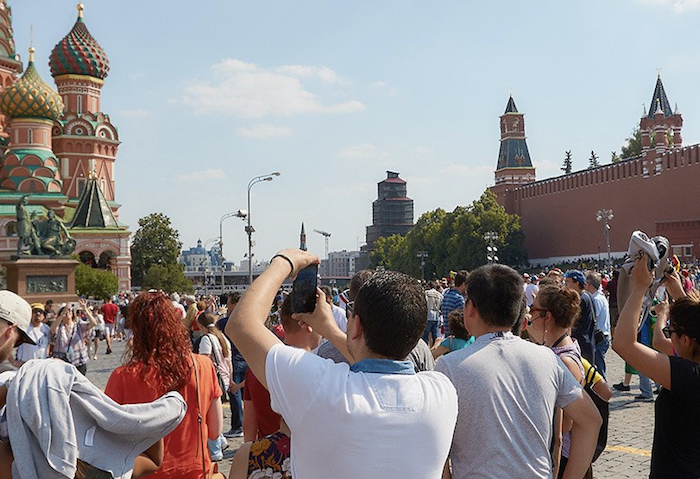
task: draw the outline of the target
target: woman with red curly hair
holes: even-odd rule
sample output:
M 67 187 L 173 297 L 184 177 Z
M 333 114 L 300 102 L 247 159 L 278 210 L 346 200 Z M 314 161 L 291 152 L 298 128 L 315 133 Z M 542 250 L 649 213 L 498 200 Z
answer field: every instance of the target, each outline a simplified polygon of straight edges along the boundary
M 164 458 L 161 468 L 150 477 L 154 479 L 200 479 L 211 475 L 212 465 L 206 439 L 216 439 L 223 431 L 223 416 L 220 398 L 221 394 L 213 364 L 208 357 L 192 354 L 188 334 L 182 322 L 180 314 L 166 295 L 159 292 L 147 292 L 139 295 L 130 306 L 129 313 L 133 334 L 133 338 L 125 354 L 125 364 L 117 368 L 110 376 L 105 393 L 120 404 L 129 404 L 150 402 L 172 390 L 179 391 L 187 404 L 187 414 L 178 427 L 164 439 Z M 200 416 L 203 420 L 201 425 L 197 422 Z

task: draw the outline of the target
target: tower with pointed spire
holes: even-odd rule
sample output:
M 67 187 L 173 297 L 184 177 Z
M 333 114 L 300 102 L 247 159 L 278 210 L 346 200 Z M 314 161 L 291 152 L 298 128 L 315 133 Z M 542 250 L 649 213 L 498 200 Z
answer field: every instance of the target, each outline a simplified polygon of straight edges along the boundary
M 106 53 L 89 31 L 84 20 L 84 7 L 82 3 L 77 5 L 78 17 L 72 29 L 54 48 L 50 56 L 49 67 L 65 106 L 65 112 L 61 119 L 54 124 L 53 132 L 54 140 L 54 150 L 61 159 L 64 180 L 63 193 L 71 199 L 71 203 L 75 203 L 85 187 L 89 177 L 94 173 L 107 201 L 112 204 L 113 213 L 117 215 L 115 200 L 114 164 L 119 144 L 118 131 L 111 123 L 108 115 L 100 111 L 101 89 L 109 71 L 109 64 Z
M 642 149 L 642 156 L 644 160 L 655 160 L 668 151 L 681 148 L 682 144 L 681 131 L 683 120 L 677 106 L 672 110 L 659 73 L 648 112 L 645 111 L 640 121 L 640 126 Z
M 525 130 L 524 115 L 518 111 L 514 100 L 511 94 L 508 100 L 504 113 L 500 118 L 500 146 L 495 174 L 495 185 L 490 189 L 497 195 L 499 203 L 505 206 L 507 193 L 521 185 L 535 181 L 535 169 L 532 164 L 526 140 Z
M 301 226 L 300 239 L 300 249 L 304 251 L 307 251 L 307 240 L 306 236 L 304 223 L 302 222 Z

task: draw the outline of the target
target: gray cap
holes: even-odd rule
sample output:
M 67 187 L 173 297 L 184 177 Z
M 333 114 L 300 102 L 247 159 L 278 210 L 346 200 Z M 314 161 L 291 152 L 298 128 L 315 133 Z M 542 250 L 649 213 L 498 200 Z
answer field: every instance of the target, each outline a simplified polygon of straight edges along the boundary
M 32 344 L 36 343 L 28 336 L 27 332 L 32 316 L 32 309 L 28 302 L 12 291 L 6 290 L 0 290 L 0 319 L 4 320 L 16 326 L 21 333 L 23 341 Z

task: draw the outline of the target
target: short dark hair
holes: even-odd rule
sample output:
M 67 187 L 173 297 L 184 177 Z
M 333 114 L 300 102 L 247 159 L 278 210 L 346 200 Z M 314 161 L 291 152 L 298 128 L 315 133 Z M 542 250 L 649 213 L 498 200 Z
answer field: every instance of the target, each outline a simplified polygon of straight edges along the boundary
M 523 280 L 515 270 L 505 265 L 495 264 L 482 266 L 470 274 L 467 283 L 467 297 L 472 303 L 485 323 L 492 326 L 512 328 L 519 319 L 522 301 L 524 295 Z
M 348 295 L 351 300 L 355 300 L 357 296 L 358 292 L 361 287 L 374 273 L 374 271 L 366 269 L 358 272 L 353 276 L 350 282 Z
M 398 360 L 404 360 L 417 344 L 422 335 L 427 323 L 427 305 L 424 291 L 419 281 L 402 273 L 385 271 L 374 273 L 359 289 L 355 302 L 354 312 L 358 317 L 363 328 L 366 345 L 373 352 L 382 356 Z
M 294 333 L 299 331 L 300 327 L 298 321 L 292 318 L 292 312 L 293 292 L 285 296 L 282 306 L 280 310 L 280 321 L 286 333 Z
M 454 280 L 454 285 L 455 287 L 459 287 L 466 282 L 468 277 L 469 277 L 469 272 L 466 270 L 460 270 L 460 271 L 456 273 Z
M 465 327 L 464 322 L 463 310 L 457 308 L 448 314 L 448 320 L 449 330 L 452 335 L 456 338 L 462 339 L 468 341 L 471 337 L 471 335 Z
M 321 285 L 320 288 L 324 293 L 326 297 L 326 302 L 330 303 L 328 304 L 333 304 L 333 295 L 332 291 L 330 287 L 326 285 Z
M 226 304 L 236 304 L 240 301 L 241 295 L 239 292 L 232 292 L 226 296 Z

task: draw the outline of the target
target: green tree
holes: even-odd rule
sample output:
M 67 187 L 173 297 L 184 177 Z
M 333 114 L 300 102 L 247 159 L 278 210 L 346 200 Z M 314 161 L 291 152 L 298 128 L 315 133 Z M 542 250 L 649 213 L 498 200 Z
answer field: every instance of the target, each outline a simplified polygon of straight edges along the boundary
M 75 275 L 76 289 L 77 293 L 83 296 L 98 298 L 103 298 L 117 294 L 119 287 L 118 279 L 111 271 L 93 268 L 85 264 L 79 264 L 76 269 Z
M 135 233 L 131 248 L 132 276 L 133 283 L 140 286 L 148 270 L 154 265 L 166 266 L 177 265 L 177 259 L 180 254 L 182 245 L 179 239 L 179 232 L 171 227 L 171 221 L 167 216 L 161 213 L 153 213 L 139 220 L 139 228 Z
M 598 157 L 592 149 L 591 154 L 591 155 L 589 159 L 589 168 L 595 168 L 601 165 L 598 161 Z
M 620 158 L 617 154 L 616 151 L 612 151 L 611 154 L 611 163 L 616 163 L 622 160 Z
M 426 278 L 444 276 L 452 270 L 466 269 L 471 270 L 486 262 L 486 247 L 485 232 L 495 232 L 498 236 L 497 245 L 502 263 L 517 266 L 525 263 L 527 258 L 523 245 L 524 238 L 518 215 L 508 215 L 502 206 L 497 203 L 495 194 L 488 190 L 469 206 L 459 206 L 449 213 L 439 209 L 425 213 L 418 220 L 414 228 L 405 236 L 396 235 L 378 240 L 371 258 L 372 266 L 381 266 L 415 276 L 420 278 L 420 260 L 417 256 L 418 251 L 428 251 L 425 268 Z
M 637 128 L 635 128 L 632 134 L 632 136 L 626 139 L 626 145 L 623 145 L 621 149 L 620 159 L 622 160 L 636 157 L 641 155 L 641 131 Z
M 169 293 L 175 292 L 192 293 L 194 289 L 192 282 L 184 276 L 182 265 L 176 264 L 163 265 L 153 264 L 149 268 L 143 278 L 141 286 L 145 289 L 156 289 L 165 291 Z
M 565 152 L 565 158 L 561 169 L 566 175 L 571 174 L 572 170 L 572 159 L 571 150 L 569 150 Z

